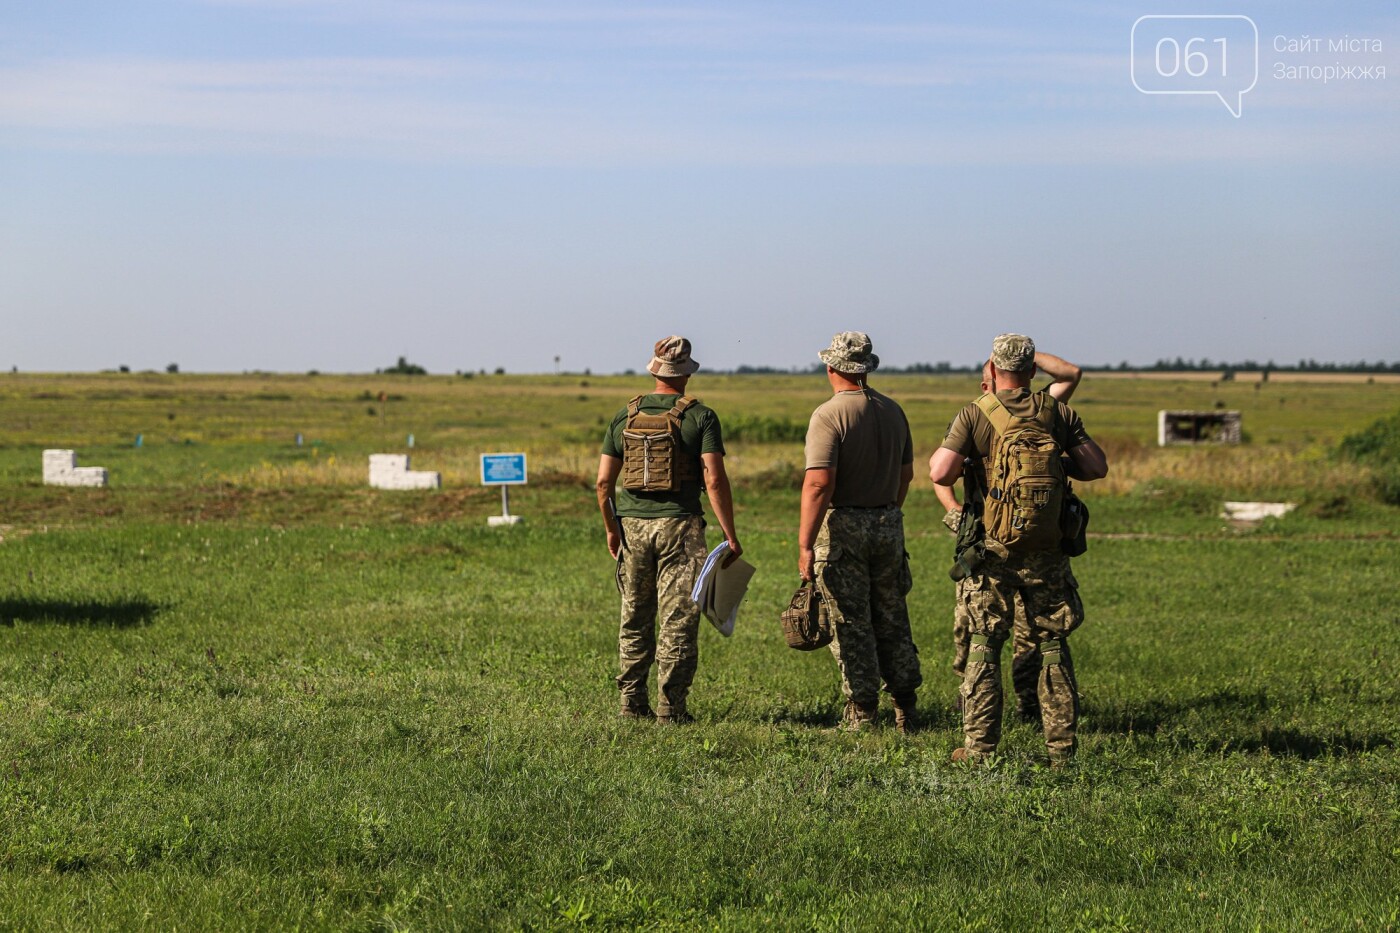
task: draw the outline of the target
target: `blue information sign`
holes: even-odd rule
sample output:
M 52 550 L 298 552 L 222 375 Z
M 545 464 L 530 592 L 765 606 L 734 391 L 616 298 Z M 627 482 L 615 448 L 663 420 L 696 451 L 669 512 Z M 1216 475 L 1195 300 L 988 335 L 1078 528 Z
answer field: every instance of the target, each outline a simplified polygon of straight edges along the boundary
M 481 472 L 483 485 L 519 485 L 526 484 L 526 455 L 522 453 L 481 454 Z

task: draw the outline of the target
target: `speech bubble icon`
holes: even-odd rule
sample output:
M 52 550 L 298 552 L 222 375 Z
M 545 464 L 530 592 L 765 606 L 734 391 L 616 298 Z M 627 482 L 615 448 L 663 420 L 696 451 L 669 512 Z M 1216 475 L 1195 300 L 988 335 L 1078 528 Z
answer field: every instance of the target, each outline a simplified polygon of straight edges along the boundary
M 1252 18 L 1242 15 L 1204 15 L 1164 14 L 1141 16 L 1133 25 L 1130 38 L 1130 70 L 1134 87 L 1143 94 L 1203 94 L 1217 96 L 1235 118 L 1241 117 L 1243 95 L 1255 87 L 1258 75 L 1258 30 Z

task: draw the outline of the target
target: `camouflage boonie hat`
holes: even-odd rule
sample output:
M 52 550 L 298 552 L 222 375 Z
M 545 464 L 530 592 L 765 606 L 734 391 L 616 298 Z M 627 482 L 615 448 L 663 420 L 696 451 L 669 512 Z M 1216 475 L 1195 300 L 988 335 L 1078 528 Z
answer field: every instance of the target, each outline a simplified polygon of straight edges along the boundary
M 695 373 L 700 365 L 691 358 L 691 344 L 688 339 L 674 335 L 662 339 L 655 344 L 654 355 L 646 369 L 653 375 L 660 377 L 674 377 L 685 376 Z
M 990 358 L 993 365 L 998 369 L 1008 372 L 1020 372 L 1030 369 L 1033 364 L 1036 350 L 1033 341 L 1027 336 L 1009 333 L 997 336 L 994 340 Z
M 872 352 L 873 346 L 868 335 L 860 332 L 843 332 L 835 335 L 829 347 L 819 352 L 819 356 L 825 364 L 836 371 L 848 374 L 862 374 L 875 371 L 879 364 L 879 357 Z

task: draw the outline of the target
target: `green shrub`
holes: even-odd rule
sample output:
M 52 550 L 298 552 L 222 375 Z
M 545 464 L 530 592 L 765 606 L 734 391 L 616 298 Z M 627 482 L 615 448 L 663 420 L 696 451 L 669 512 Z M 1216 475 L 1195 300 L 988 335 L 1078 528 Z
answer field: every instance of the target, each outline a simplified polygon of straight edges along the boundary
M 724 432 L 726 440 L 762 443 L 804 443 L 807 424 L 784 417 L 750 416 L 735 416 L 724 420 Z
M 1379 419 L 1363 431 L 1345 437 L 1338 446 L 1337 454 L 1357 461 L 1378 464 L 1400 464 L 1400 411 L 1387 418 Z
M 1388 417 L 1378 420 L 1362 431 L 1345 437 L 1338 446 L 1337 452 L 1339 456 L 1372 466 L 1371 484 L 1376 497 L 1382 502 L 1389 505 L 1400 505 L 1400 411 Z
M 742 488 L 762 491 L 796 490 L 801 488 L 805 471 L 801 465 L 782 461 L 766 469 L 736 481 Z
M 1372 474 L 1372 486 L 1378 498 L 1387 505 L 1400 506 L 1400 464 L 1391 463 L 1375 469 Z

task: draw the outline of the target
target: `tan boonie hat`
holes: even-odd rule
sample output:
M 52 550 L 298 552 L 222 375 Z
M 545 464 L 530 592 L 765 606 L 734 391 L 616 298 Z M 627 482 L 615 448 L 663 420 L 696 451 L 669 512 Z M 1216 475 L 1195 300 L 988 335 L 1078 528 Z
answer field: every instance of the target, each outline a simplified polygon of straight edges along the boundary
M 872 352 L 873 348 L 870 338 L 866 334 L 859 332 L 843 332 L 835 335 L 829 348 L 819 351 L 819 356 L 825 364 L 836 371 L 848 374 L 862 374 L 875 371 L 879 364 L 879 357 Z
M 998 369 L 1008 372 L 1021 372 L 1030 369 L 1033 364 L 1036 350 L 1033 341 L 1027 336 L 1009 333 L 997 336 L 994 340 L 990 358 L 993 365 Z
M 685 376 L 695 373 L 700 365 L 691 358 L 691 342 L 683 337 L 673 335 L 662 339 L 655 344 L 654 355 L 647 368 L 648 372 L 657 377 L 674 377 Z

